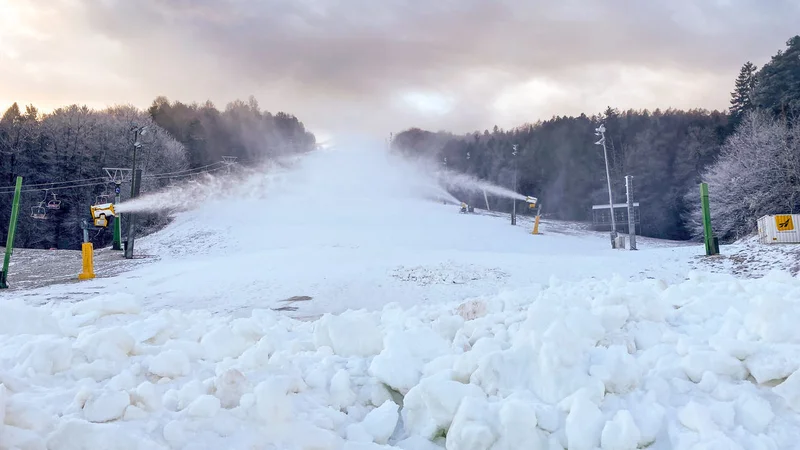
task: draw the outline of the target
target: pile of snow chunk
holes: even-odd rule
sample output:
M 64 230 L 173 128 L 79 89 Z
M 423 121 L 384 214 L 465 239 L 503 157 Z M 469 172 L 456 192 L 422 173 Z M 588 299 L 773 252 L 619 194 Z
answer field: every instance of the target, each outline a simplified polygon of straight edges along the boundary
M 565 283 L 554 280 L 545 288 L 459 304 L 420 306 L 405 310 L 391 304 L 376 312 L 351 311 L 310 322 L 296 321 L 269 310 L 257 310 L 248 318 L 217 317 L 206 312 L 144 311 L 127 295 L 91 299 L 68 306 L 33 307 L 7 300 L 0 307 L 0 448 L 65 450 L 94 448 L 115 449 L 393 449 L 452 450 L 553 449 L 792 448 L 800 428 L 800 279 L 774 272 L 763 279 L 741 280 L 729 276 L 692 274 L 686 282 L 670 286 L 658 281 L 630 282 L 619 279 Z

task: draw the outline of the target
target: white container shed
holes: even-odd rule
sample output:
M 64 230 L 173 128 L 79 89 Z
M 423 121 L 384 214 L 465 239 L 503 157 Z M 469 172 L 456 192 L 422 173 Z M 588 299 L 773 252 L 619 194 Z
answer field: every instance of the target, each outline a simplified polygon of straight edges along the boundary
M 759 242 L 763 244 L 788 243 L 800 243 L 800 215 L 796 214 L 785 214 L 781 215 L 766 215 L 758 219 L 758 230 Z

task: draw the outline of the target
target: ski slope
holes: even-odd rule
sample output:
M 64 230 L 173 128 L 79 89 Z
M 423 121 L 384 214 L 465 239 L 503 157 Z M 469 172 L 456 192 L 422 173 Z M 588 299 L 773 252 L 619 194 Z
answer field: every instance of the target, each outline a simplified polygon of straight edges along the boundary
M 279 170 L 242 183 L 242 188 L 179 215 L 171 226 L 157 234 L 137 241 L 138 251 L 160 258 L 158 262 L 117 277 L 84 283 L 78 288 L 87 292 L 125 292 L 135 295 L 150 311 L 167 308 L 208 310 L 223 313 L 247 314 L 254 308 L 280 308 L 287 297 L 306 296 L 312 300 L 294 304 L 296 317 L 311 317 L 353 309 L 376 309 L 393 302 L 405 307 L 477 297 L 548 282 L 552 277 L 572 279 L 618 275 L 626 279 L 658 278 L 673 281 L 684 279 L 689 270 L 688 260 L 702 250 L 683 246 L 655 247 L 643 241 L 640 252 L 612 252 L 607 239 L 585 233 L 575 235 L 558 223 L 544 222 L 541 236 L 531 236 L 532 223 L 523 220 L 514 228 L 506 217 L 458 214 L 459 206 L 434 201 L 438 195 L 435 179 L 421 176 L 418 169 L 381 153 L 332 150 L 313 154 L 290 170 Z M 32 299 L 45 303 L 53 291 L 43 290 Z
M 800 431 L 800 331 L 800 282 L 788 272 L 771 272 L 757 279 L 735 278 L 728 263 L 699 264 L 702 247 L 642 239 L 637 252 L 611 250 L 606 236 L 547 221 L 540 236 L 532 236 L 527 218 L 513 228 L 503 215 L 458 213 L 458 207 L 436 201 L 447 196 L 415 167 L 378 152 L 339 149 L 313 153 L 293 166 L 242 180 L 239 189 L 191 200 L 197 207 L 179 214 L 169 228 L 136 242 L 138 250 L 156 257 L 124 273 L 85 282 L 8 292 L 0 306 L 0 448 L 41 449 L 341 449 L 345 450 L 436 449 L 752 449 L 793 449 Z

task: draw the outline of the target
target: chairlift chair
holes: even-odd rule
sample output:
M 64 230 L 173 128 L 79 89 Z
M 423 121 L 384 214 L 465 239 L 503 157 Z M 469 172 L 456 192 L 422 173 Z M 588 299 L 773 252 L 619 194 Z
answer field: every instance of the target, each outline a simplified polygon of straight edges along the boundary
M 110 203 L 110 197 L 112 197 L 108 194 L 104 193 L 105 194 L 101 194 L 96 197 L 95 205 L 100 205 Z
M 31 217 L 35 219 L 42 220 L 47 219 L 47 211 L 45 207 L 44 206 L 44 202 L 40 202 L 38 206 L 35 206 L 31 208 Z
M 47 203 L 46 208 L 52 210 L 59 210 L 60 208 L 61 201 L 57 199 L 56 194 L 52 193 L 53 198 L 49 201 Z

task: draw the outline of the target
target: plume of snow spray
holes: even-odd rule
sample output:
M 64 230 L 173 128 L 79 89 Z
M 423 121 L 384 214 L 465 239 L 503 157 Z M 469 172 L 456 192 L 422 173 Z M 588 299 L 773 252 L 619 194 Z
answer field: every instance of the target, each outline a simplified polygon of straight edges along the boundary
M 438 173 L 439 182 L 451 189 L 456 188 L 479 193 L 484 191 L 490 194 L 501 197 L 519 200 L 526 200 L 525 196 L 511 190 L 476 178 L 469 175 L 448 170 L 440 170 Z
M 189 181 L 121 203 L 116 206 L 116 211 L 120 213 L 165 211 L 172 212 L 178 212 L 193 209 L 204 203 L 230 198 L 255 197 L 262 195 L 280 185 L 283 165 L 272 164 L 255 169 L 244 170 L 235 175 L 203 174 L 196 180 Z
M 431 173 L 412 163 L 380 153 L 353 150 L 347 151 L 334 151 L 335 157 L 329 157 L 316 164 L 304 160 L 304 156 L 276 160 L 256 169 L 245 169 L 234 175 L 203 174 L 199 179 L 186 182 L 121 203 L 115 209 L 120 213 L 165 211 L 173 213 L 194 209 L 203 204 L 224 200 L 260 199 L 277 194 L 279 190 L 291 188 L 299 196 L 317 197 L 320 192 L 326 192 L 339 201 L 351 201 L 353 196 L 370 201 L 382 201 L 388 198 L 413 198 L 458 205 L 462 202 L 448 192 Z M 333 150 L 320 150 L 327 153 Z

